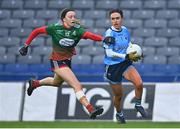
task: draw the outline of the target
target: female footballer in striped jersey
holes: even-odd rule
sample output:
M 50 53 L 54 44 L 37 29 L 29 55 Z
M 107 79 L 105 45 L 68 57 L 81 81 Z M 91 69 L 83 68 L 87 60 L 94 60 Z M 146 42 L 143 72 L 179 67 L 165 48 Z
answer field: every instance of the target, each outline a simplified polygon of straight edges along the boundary
M 52 53 L 50 57 L 50 61 L 52 69 L 55 72 L 54 77 L 47 77 L 41 80 L 29 80 L 29 87 L 26 93 L 30 96 L 35 89 L 41 86 L 52 85 L 50 86 L 59 87 L 64 81 L 66 82 L 74 89 L 76 96 L 80 103 L 86 107 L 89 112 L 90 116 L 91 119 L 95 119 L 97 115 L 103 114 L 102 113 L 104 108 L 100 107 L 95 107 L 90 104 L 85 95 L 82 89 L 82 86 L 71 69 L 71 60 L 72 56 L 76 54 L 75 49 L 75 47 L 81 39 L 90 39 L 96 41 L 102 41 L 102 36 L 94 34 L 85 30 L 82 26 L 78 24 L 78 20 L 76 18 L 76 14 L 75 10 L 66 8 L 62 12 L 61 10 L 60 18 L 62 22 L 62 26 L 60 23 L 52 24 L 48 26 L 44 26 L 39 28 L 34 29 L 27 39 L 24 45 L 19 51 L 22 56 L 28 55 L 27 54 L 28 50 L 28 46 L 29 48 L 31 42 L 37 35 L 42 34 L 50 35 L 52 38 L 52 45 L 53 49 Z
M 143 107 L 141 105 L 141 100 L 143 89 L 142 79 L 141 78 L 139 74 L 136 70 L 132 65 L 133 62 L 138 61 L 141 57 L 136 54 L 136 52 L 131 52 L 133 53 L 126 54 L 126 51 L 129 45 L 131 44 L 130 39 L 130 35 L 128 29 L 124 26 L 122 26 L 123 17 L 123 13 L 122 10 L 116 9 L 112 10 L 111 10 L 109 14 L 112 25 L 105 33 L 103 43 L 106 55 L 105 54 L 104 62 L 106 66 L 105 78 L 107 79 L 109 83 L 112 88 L 114 95 L 114 105 L 116 109 L 117 113 L 116 116 L 117 120 L 121 123 L 126 123 L 122 110 L 121 105 L 121 101 L 123 93 L 122 85 L 121 82 L 123 77 L 133 83 L 135 87 L 135 106 L 136 110 L 140 112 L 142 116 L 142 117 L 146 117 L 146 114 Z

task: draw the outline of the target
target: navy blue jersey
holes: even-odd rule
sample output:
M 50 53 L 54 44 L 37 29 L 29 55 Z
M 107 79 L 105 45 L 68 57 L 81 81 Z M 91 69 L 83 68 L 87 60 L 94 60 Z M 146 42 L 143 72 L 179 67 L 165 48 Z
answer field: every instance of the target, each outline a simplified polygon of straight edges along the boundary
M 110 36 L 111 36 L 115 38 L 115 43 L 109 44 L 105 44 L 107 43 L 103 42 L 103 47 L 106 49 L 111 49 L 115 52 L 122 54 L 126 54 L 126 51 L 130 43 L 130 34 L 128 30 L 125 26 L 122 26 L 120 31 L 118 31 L 112 26 L 105 32 L 104 37 L 104 38 Z M 114 57 L 109 57 L 106 55 L 105 54 L 104 62 L 105 64 L 110 65 L 116 64 L 124 61 L 126 59 L 122 58 Z

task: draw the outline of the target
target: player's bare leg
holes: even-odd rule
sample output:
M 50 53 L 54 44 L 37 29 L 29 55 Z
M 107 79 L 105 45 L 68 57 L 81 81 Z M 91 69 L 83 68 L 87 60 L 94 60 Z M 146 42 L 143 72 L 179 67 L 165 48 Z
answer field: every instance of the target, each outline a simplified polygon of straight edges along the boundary
M 113 99 L 114 105 L 116 109 L 117 113 L 116 114 L 116 118 L 118 122 L 122 123 L 126 123 L 123 113 L 121 109 L 122 109 L 121 106 L 121 100 L 123 95 L 123 91 L 122 86 L 121 84 L 111 84 L 112 90 L 114 94 L 114 98 Z
M 135 108 L 142 116 L 142 117 L 146 118 L 147 116 L 147 114 L 144 109 L 141 105 L 141 101 L 143 90 L 143 85 L 142 80 L 139 74 L 135 68 L 134 67 L 130 67 L 124 74 L 124 76 L 125 78 L 133 83 L 135 87 Z
M 61 86 L 61 85 L 64 81 L 61 77 L 56 74 L 55 73 L 54 78 L 52 77 L 48 77 L 41 80 L 39 80 L 40 86 L 46 85 L 44 86 L 49 85 L 50 85 L 54 87 L 58 87 Z
M 69 67 L 63 67 L 61 68 L 55 68 L 54 72 L 58 75 L 62 77 L 64 81 L 66 81 L 74 90 L 77 98 L 82 105 L 84 105 L 89 112 L 90 113 L 90 117 L 91 119 L 95 119 L 97 115 L 98 115 L 102 114 L 103 110 L 103 108 L 101 107 L 94 107 L 90 104 L 85 95 L 82 89 L 82 86 L 74 74 Z
M 61 86 L 61 85 L 64 81 L 61 77 L 55 74 L 53 79 L 53 77 L 47 77 L 41 80 L 29 80 L 29 86 L 27 90 L 27 94 L 30 96 L 35 89 L 41 86 L 50 86 L 57 87 Z

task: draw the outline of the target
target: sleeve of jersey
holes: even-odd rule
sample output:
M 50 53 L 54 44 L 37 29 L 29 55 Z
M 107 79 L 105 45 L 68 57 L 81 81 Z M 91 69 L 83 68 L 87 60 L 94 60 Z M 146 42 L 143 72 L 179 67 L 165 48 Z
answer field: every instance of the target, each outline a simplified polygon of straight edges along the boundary
M 108 57 L 115 58 L 125 58 L 126 54 L 116 53 L 118 52 L 113 51 L 114 43 L 113 44 L 114 40 L 116 39 L 112 40 L 111 37 L 113 38 L 113 35 L 111 30 L 107 30 L 109 31 L 106 31 L 105 36 L 104 34 L 103 46 L 105 50 L 105 52 Z M 108 39 L 108 41 L 111 42 L 111 39 L 112 41 L 112 43 L 106 43 L 105 40 L 107 37 Z
M 112 31 L 108 29 L 105 33 L 103 37 L 103 47 L 106 49 L 112 49 L 113 48 L 113 44 L 109 43 L 107 43 L 109 44 L 105 43 L 105 39 L 108 37 L 112 37 L 111 36 L 113 37 Z
M 109 57 L 121 58 L 125 59 L 126 55 L 127 54 L 122 54 L 115 52 L 111 49 L 105 49 L 106 55 Z
M 36 35 L 37 36 L 40 34 L 48 34 L 46 30 L 46 26 L 42 26 L 42 27 L 34 29 L 28 37 L 25 43 L 25 45 L 28 45 L 26 46 L 30 45 L 30 44 L 35 37 L 36 39 Z
M 113 49 L 114 45 L 115 44 L 108 43 L 110 44 L 105 43 L 103 39 L 103 45 L 104 49 Z M 105 36 L 104 39 L 106 38 Z
M 83 39 L 90 39 L 96 41 L 102 41 L 102 36 L 100 35 L 98 35 L 88 31 L 86 31 L 82 36 Z

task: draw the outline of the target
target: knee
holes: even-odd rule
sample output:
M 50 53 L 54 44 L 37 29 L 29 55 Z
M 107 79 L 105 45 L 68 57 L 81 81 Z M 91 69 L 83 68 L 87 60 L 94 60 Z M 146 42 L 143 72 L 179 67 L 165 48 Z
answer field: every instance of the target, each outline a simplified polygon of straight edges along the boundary
M 85 96 L 84 92 L 82 90 L 78 90 L 80 91 L 75 92 L 76 98 L 80 101 L 81 98 Z

